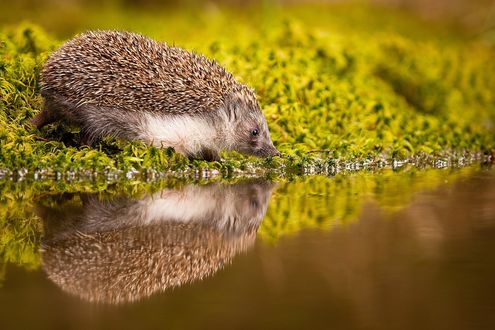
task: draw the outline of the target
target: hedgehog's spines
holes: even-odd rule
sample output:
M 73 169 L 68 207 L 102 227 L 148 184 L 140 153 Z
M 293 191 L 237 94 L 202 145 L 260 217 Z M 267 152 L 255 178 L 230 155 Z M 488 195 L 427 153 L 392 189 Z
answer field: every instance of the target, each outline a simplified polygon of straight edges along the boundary
M 142 110 L 180 114 L 211 111 L 219 108 L 226 95 L 238 87 L 239 82 L 215 61 L 204 56 L 162 43 L 158 43 L 141 35 L 122 31 L 91 31 L 81 34 L 65 44 L 48 59 L 41 76 L 41 89 L 45 95 L 55 94 L 64 96 L 72 104 L 92 104 L 102 106 L 114 106 L 118 104 L 126 110 L 135 111 Z

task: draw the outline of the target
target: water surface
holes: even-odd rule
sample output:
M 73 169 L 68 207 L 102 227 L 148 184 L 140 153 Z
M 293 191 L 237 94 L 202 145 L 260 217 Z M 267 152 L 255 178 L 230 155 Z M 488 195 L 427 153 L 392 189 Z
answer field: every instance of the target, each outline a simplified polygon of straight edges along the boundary
M 30 328 L 51 329 L 165 328 L 192 329 L 218 328 L 339 329 L 495 329 L 495 170 L 471 167 L 463 169 L 388 171 L 331 177 L 313 176 L 276 184 L 259 180 L 251 180 L 228 184 L 214 183 L 204 185 L 190 184 L 165 188 L 136 196 L 127 194 L 65 194 L 4 198 L 1 210 L 3 231 L 2 256 L 4 263 L 2 286 L 0 290 L 0 315 L 3 329 Z

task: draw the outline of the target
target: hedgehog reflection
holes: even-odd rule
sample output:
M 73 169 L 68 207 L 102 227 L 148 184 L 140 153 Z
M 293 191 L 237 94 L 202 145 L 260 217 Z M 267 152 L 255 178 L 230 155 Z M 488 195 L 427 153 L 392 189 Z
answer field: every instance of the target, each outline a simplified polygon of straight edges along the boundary
M 38 212 L 43 220 L 45 232 L 42 251 L 43 267 L 49 278 L 65 291 L 89 301 L 115 304 L 135 301 L 167 289 L 202 279 L 213 274 L 229 262 L 235 255 L 248 249 L 254 244 L 257 230 L 265 214 L 273 185 L 269 183 L 257 181 L 230 185 L 187 186 L 177 190 L 165 190 L 139 200 L 120 198 L 109 201 L 102 201 L 95 196 L 81 195 L 82 204 L 77 202 L 77 198 L 63 197 L 57 208 L 39 207 Z

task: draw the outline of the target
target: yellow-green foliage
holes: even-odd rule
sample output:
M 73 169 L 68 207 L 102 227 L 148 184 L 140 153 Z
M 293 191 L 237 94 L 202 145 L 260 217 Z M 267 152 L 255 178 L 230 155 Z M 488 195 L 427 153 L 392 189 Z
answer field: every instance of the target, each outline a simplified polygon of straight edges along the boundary
M 103 170 L 114 169 L 126 170 L 131 169 L 181 170 L 201 166 L 212 166 L 223 171 L 227 168 L 297 166 L 314 159 L 329 158 L 349 160 L 374 157 L 403 158 L 416 154 L 444 155 L 452 151 L 490 151 L 494 148 L 495 74 L 494 49 L 477 43 L 464 41 L 447 42 L 432 38 L 427 41 L 382 31 L 374 18 L 370 30 L 363 30 L 366 22 L 358 24 L 356 29 L 331 21 L 331 7 L 305 7 L 297 19 L 288 19 L 283 15 L 250 16 L 232 12 L 196 15 L 185 11 L 168 19 L 167 13 L 145 14 L 139 13 L 130 18 L 126 12 L 113 12 L 114 21 L 106 22 L 96 13 L 90 26 L 99 27 L 127 28 L 198 51 L 218 60 L 244 82 L 254 87 L 269 123 L 275 145 L 287 156 L 283 161 L 263 161 L 227 155 L 223 164 L 210 164 L 191 162 L 167 150 L 147 147 L 139 142 L 129 143 L 107 140 L 94 148 L 78 147 L 79 138 L 77 130 L 56 124 L 37 132 L 25 129 L 25 124 L 40 108 L 42 102 L 38 89 L 39 73 L 45 59 L 61 42 L 36 26 L 25 24 L 4 29 L 0 34 L 0 168 L 9 169 Z M 418 23 L 410 23 L 409 30 L 419 29 Z M 350 9 L 349 21 L 357 20 Z M 340 21 L 345 22 L 345 12 L 341 11 Z M 397 24 L 402 32 L 406 23 Z
M 447 169 L 441 170 L 436 169 L 422 170 L 409 168 L 396 172 L 392 170 L 386 170 L 378 172 L 361 172 L 353 174 L 341 175 L 331 178 L 320 176 L 314 176 L 300 177 L 289 183 L 280 185 L 273 195 L 265 218 L 259 230 L 259 235 L 265 242 L 276 243 L 280 237 L 298 232 L 308 228 L 317 228 L 327 230 L 357 221 L 365 203 L 375 203 L 384 210 L 394 212 L 408 206 L 416 193 L 434 189 L 444 184 L 452 184 L 460 179 L 465 178 L 477 170 L 473 167 L 468 167 L 458 170 Z
M 39 240 L 41 232 L 41 220 L 32 213 L 32 203 L 24 200 L 20 201 L 16 199 L 12 194 L 7 193 L 2 196 L 0 203 L 0 266 L 10 262 L 30 269 L 34 269 L 38 267 L 40 262 L 39 257 Z M 3 277 L 0 269 L 0 279 Z

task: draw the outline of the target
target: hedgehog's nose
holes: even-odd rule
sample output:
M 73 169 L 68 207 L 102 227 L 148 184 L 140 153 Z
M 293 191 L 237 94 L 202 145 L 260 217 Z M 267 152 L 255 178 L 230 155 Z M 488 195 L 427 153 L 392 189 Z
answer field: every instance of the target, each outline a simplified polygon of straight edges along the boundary
M 260 157 L 270 157 L 279 156 L 281 155 L 279 151 L 271 144 L 267 144 L 255 152 L 255 156 L 256 155 Z
M 281 153 L 273 146 L 271 146 L 270 151 L 270 156 L 274 157 L 276 156 L 280 157 L 281 155 Z

